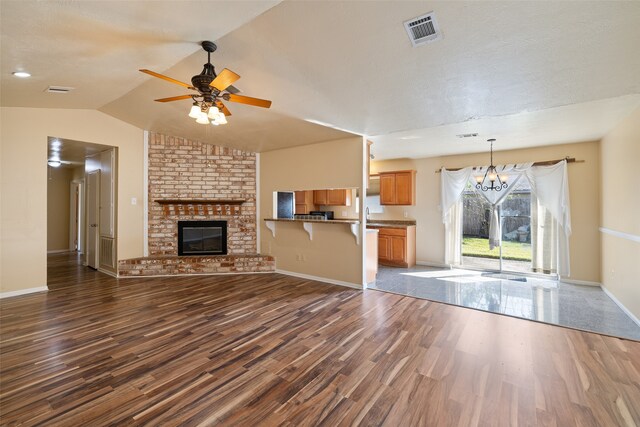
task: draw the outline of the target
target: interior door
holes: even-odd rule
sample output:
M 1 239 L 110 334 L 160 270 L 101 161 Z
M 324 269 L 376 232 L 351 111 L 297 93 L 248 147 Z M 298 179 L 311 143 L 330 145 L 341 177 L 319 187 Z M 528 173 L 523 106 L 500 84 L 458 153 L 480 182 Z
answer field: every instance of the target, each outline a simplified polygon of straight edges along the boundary
M 99 263 L 99 255 L 98 251 L 99 233 L 100 203 L 100 169 L 92 172 L 88 173 L 87 178 L 86 199 L 87 207 L 86 205 L 87 243 L 87 265 L 92 268 L 98 269 Z
M 79 210 L 79 183 L 75 182 L 70 182 L 70 211 L 69 220 L 70 218 L 69 227 L 69 250 L 72 251 L 78 250 L 79 244 L 78 240 Z

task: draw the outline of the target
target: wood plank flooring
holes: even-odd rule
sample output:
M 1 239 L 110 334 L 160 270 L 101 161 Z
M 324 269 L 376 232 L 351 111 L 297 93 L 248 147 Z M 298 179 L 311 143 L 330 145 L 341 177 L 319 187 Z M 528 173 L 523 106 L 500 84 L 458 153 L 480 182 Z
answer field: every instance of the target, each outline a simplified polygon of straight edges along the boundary
M 0 300 L 0 424 L 5 425 L 60 425 L 64 426 L 157 425 L 310 426 L 314 425 L 463 426 L 481 425 L 640 426 L 640 343 L 578 331 L 377 291 L 364 292 L 276 274 L 228 276 L 131 279 L 116 279 L 75 266 L 72 256 L 51 256 L 50 292 Z

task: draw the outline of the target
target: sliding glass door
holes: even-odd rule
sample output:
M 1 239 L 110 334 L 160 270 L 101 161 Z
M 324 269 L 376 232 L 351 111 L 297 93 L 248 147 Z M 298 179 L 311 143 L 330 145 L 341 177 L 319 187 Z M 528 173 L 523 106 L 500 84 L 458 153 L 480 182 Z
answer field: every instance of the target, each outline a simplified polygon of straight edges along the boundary
M 532 227 L 531 218 L 532 204 L 535 208 L 535 198 L 532 199 L 531 187 L 526 179 L 522 179 L 515 183 L 516 187 L 497 208 L 500 215 L 502 242 L 501 246 L 491 249 L 489 243 L 489 227 L 492 208 L 490 203 L 481 195 L 477 193 L 470 187 L 464 192 L 462 200 L 463 213 L 462 228 L 462 267 L 499 271 L 526 273 L 533 272 L 532 263 Z M 545 249 L 538 246 L 538 249 Z

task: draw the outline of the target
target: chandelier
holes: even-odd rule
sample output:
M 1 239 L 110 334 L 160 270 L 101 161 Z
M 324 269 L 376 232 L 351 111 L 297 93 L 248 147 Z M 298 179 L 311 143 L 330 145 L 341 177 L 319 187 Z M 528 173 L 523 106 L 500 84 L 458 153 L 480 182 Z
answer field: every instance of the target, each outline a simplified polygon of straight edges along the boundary
M 507 188 L 507 175 L 500 176 L 497 171 L 496 168 L 493 164 L 493 142 L 495 142 L 495 139 L 488 139 L 487 141 L 491 143 L 491 158 L 490 165 L 484 175 L 485 176 L 476 176 L 476 189 L 483 191 L 500 191 L 503 189 Z

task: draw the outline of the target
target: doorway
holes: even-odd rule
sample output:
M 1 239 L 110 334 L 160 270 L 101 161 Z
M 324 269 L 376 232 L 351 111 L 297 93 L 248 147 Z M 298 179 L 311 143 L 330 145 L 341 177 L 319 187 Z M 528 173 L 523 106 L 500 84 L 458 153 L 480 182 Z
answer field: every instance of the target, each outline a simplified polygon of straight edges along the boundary
M 115 275 L 117 256 L 116 252 L 117 244 L 117 147 L 53 137 L 47 139 L 48 149 L 48 170 L 47 253 L 70 252 L 77 256 L 69 258 L 78 261 L 80 265 Z

